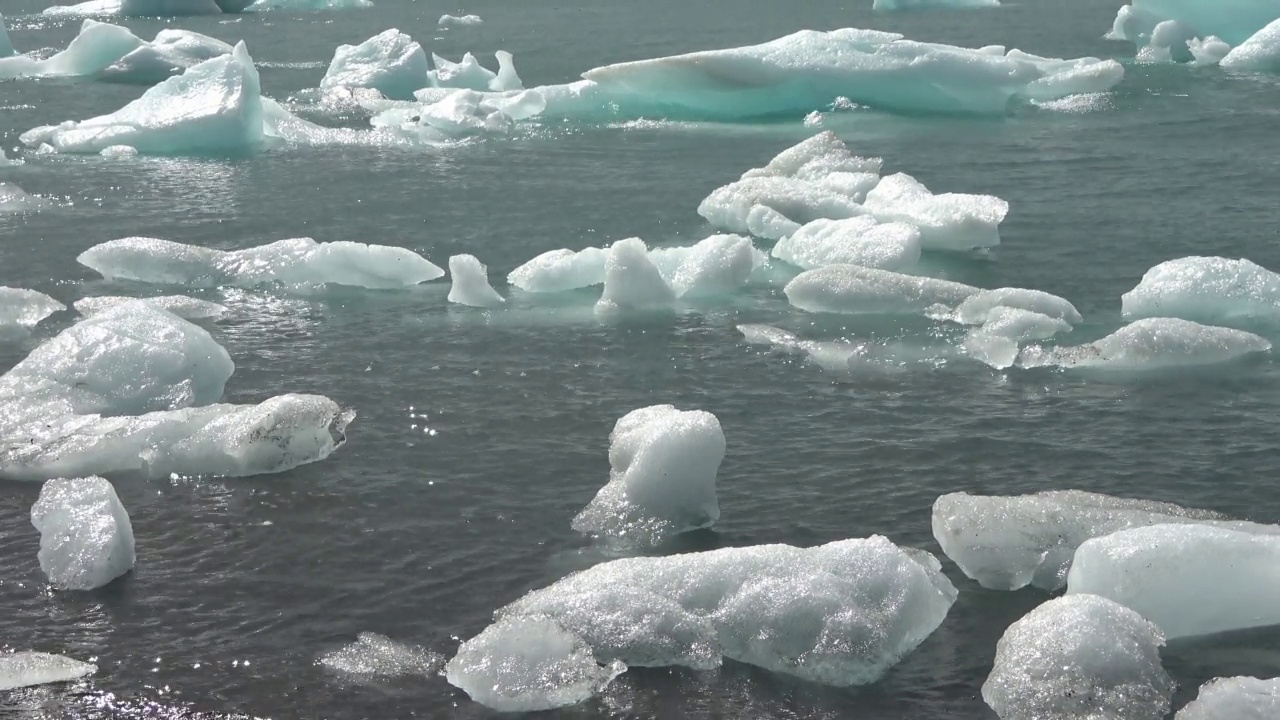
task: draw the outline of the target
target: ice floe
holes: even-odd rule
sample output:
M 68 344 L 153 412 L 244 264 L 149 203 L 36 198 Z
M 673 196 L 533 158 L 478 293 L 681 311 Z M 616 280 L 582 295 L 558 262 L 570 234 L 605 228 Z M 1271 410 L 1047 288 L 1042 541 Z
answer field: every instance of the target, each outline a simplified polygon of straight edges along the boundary
M 52 683 L 67 682 L 91 675 L 97 671 L 97 665 L 79 661 L 60 655 L 38 652 L 12 652 L 0 654 L 0 691 L 4 691 Z
M 1217 678 L 1201 686 L 1197 698 L 1179 711 L 1174 720 L 1272 720 L 1280 715 L 1280 678 L 1262 679 L 1251 677 L 1231 677 L 1227 678 Z
M 131 237 L 110 241 L 92 247 L 77 258 L 79 262 L 108 278 L 199 287 L 229 285 L 243 287 L 276 284 L 289 288 L 305 288 L 328 284 L 377 289 L 404 288 L 442 277 L 445 271 L 417 254 L 401 247 L 373 245 L 345 241 L 321 243 L 309 238 L 288 239 L 238 251 L 224 251 L 152 238 Z
M 672 535 L 713 525 L 720 515 L 716 492 L 716 475 L 725 453 L 725 438 L 719 422 L 713 414 L 701 410 L 681 411 L 670 405 L 657 405 L 632 411 L 618 420 L 610 436 L 609 456 L 611 468 L 609 481 L 573 521 L 574 529 L 583 533 L 652 544 Z
M 1122 498 L 1076 490 L 1064 490 L 1014 496 L 983 496 L 958 493 L 943 495 L 934 503 L 932 514 L 933 535 L 945 553 L 968 576 L 991 590 L 1016 590 L 1029 585 L 1051 591 L 1064 588 L 1076 549 L 1088 540 L 1129 529 L 1164 524 L 1199 524 L 1257 534 L 1280 534 L 1280 527 L 1230 520 L 1216 513 L 1148 500 Z
M 447 299 L 452 303 L 475 307 L 490 308 L 502 305 L 506 300 L 495 291 L 489 283 L 487 275 L 487 268 L 473 255 L 463 254 L 452 256 L 449 261 L 449 271 L 452 283 Z
M 1272 346 L 1271 342 L 1255 334 L 1235 329 L 1205 325 L 1177 318 L 1159 317 L 1137 320 L 1105 337 L 1085 345 L 1048 347 L 1032 345 L 1020 354 L 1018 364 L 1023 367 L 1054 367 L 1108 371 L 1141 371 L 1200 366 L 1226 362 L 1257 353 L 1268 352 Z
M 955 306 L 977 292 L 977 288 L 954 282 L 852 265 L 830 265 L 799 274 L 785 286 L 784 293 L 793 307 L 810 312 L 857 314 L 920 314 L 938 305 Z
M 31 522 L 40 533 L 39 563 L 52 586 L 60 590 L 92 590 L 107 584 L 131 570 L 136 562 L 134 538 L 130 519 L 110 482 L 100 477 L 51 479 L 43 485 L 39 498 L 31 510 Z
M 1088 720 L 1106 718 L 1133 720 L 1163 720 L 1170 708 L 1174 682 L 1162 667 L 1159 651 L 1165 640 L 1157 627 L 1133 611 L 1104 598 L 1082 594 L 1053 599 L 1039 606 L 1009 627 L 997 644 L 994 667 L 982 687 L 982 698 L 1004 720 Z
M 1197 321 L 1231 323 L 1280 320 L 1280 275 L 1244 259 L 1193 256 L 1163 262 L 1147 271 L 1136 287 L 1122 296 L 1122 316 L 1130 320 L 1151 317 L 1175 317 Z
M 440 17 L 437 24 L 441 27 L 476 26 L 483 24 L 483 20 L 480 16 L 472 14 L 457 16 L 446 14 Z

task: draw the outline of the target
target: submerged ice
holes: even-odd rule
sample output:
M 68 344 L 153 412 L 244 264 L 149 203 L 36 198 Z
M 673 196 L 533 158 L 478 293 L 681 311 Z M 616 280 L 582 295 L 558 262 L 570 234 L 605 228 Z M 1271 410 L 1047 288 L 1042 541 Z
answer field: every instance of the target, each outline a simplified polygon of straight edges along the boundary
M 250 287 L 267 284 L 277 284 L 287 287 L 304 287 L 328 284 L 377 289 L 404 288 L 442 277 L 444 270 L 406 248 L 365 244 L 346 241 L 320 243 L 310 238 L 287 239 L 243 250 L 225 251 L 152 238 L 132 237 L 105 242 L 86 250 L 76 260 L 107 278 L 132 280 L 151 283 L 209 287 L 227 285 Z
M 375 633 L 365 632 L 359 634 L 355 642 L 325 654 L 317 660 L 320 665 L 336 671 L 352 675 L 387 678 L 391 677 L 414 676 L 433 677 L 443 668 L 444 656 L 419 647 L 402 644 Z
M 1159 650 L 1165 639 L 1157 627 L 1135 612 L 1105 598 L 1085 594 L 1066 596 L 1045 602 L 1009 627 L 997 644 L 994 666 L 982 689 L 983 700 L 1004 720 L 1099 720 L 1103 718 L 1131 720 L 1162 720 L 1170 708 L 1174 682 L 1161 665 Z
M 618 420 L 609 437 L 610 479 L 596 496 L 573 520 L 574 529 L 587 534 L 626 539 L 641 543 L 652 543 L 672 535 L 713 525 L 720 514 L 715 488 L 717 471 L 725 455 L 725 438 L 719 422 L 713 414 L 701 410 L 681 411 L 670 405 L 658 405 L 632 411 Z
M 11 652 L 0 654 L 0 691 L 4 691 L 46 684 L 72 681 L 92 674 L 97 671 L 97 665 L 79 661 L 64 656 L 39 652 Z
M 53 588 L 63 590 L 91 590 L 105 585 L 132 570 L 136 559 L 133 533 L 130 519 L 110 482 L 100 477 L 52 479 L 43 485 L 39 498 L 31 510 L 31 522 L 40 533 L 39 563 Z

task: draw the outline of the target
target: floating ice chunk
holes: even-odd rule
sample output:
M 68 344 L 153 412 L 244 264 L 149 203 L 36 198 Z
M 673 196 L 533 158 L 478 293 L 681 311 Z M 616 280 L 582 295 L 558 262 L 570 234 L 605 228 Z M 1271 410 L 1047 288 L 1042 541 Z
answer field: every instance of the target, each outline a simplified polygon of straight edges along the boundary
M 1073 305 L 1065 299 L 1039 290 L 1006 287 L 990 290 L 981 290 L 964 300 L 948 318 L 965 325 L 981 325 L 988 321 L 991 311 L 997 308 L 1014 308 L 1028 311 L 1064 321 L 1071 326 L 1082 322 L 1083 318 Z
M 1280 678 L 1260 679 L 1249 677 L 1216 678 L 1201 686 L 1198 697 L 1179 711 L 1174 720 L 1270 720 L 1280 716 Z
M 1280 624 L 1280 537 L 1201 525 L 1157 525 L 1121 531 L 1086 541 L 1076 550 L 1068 578 L 1068 594 L 1086 593 L 1106 597 L 1128 607 L 1155 623 L 1169 639 Z
M 438 674 L 444 663 L 444 656 L 416 646 L 405 645 L 378 634 L 365 632 L 359 634 L 356 641 L 342 648 L 326 654 L 318 660 L 319 664 L 333 670 L 353 675 L 382 677 L 420 676 L 432 677 Z
M 38 652 L 16 652 L 12 653 L 0 653 L 0 692 L 21 688 L 46 684 L 72 681 L 93 674 L 98 670 L 96 665 L 79 661 L 63 656 Z
M 192 16 L 220 14 L 222 10 L 216 0 L 91 0 L 79 4 L 68 6 L 52 6 L 43 10 L 43 14 L 53 16 L 63 16 L 117 15 L 125 17 L 169 17 Z
M 769 345 L 787 350 L 798 349 L 803 342 L 794 333 L 772 326 L 760 324 L 742 324 L 736 328 L 744 337 L 745 341 L 750 344 L 758 344 Z
M 110 241 L 92 247 L 77 258 L 79 262 L 108 278 L 205 287 L 227 284 L 244 287 L 275 283 L 290 287 L 330 284 L 379 289 L 407 287 L 442 277 L 445 271 L 405 248 L 348 242 L 319 243 L 309 238 L 288 239 L 238 251 L 223 251 L 150 238 L 133 237 Z
M 610 480 L 573 521 L 573 529 L 586 534 L 625 538 L 652 544 L 672 535 L 713 525 L 719 516 L 715 485 L 717 472 L 725 453 L 725 439 L 719 422 L 713 414 L 703 411 L 680 411 L 670 405 L 658 405 L 632 411 L 618 420 L 610 436 Z
M 9 38 L 5 24 L 3 14 L 0 14 L 0 59 L 6 58 L 17 54 Z
M 1200 524 L 1259 534 L 1280 533 L 1280 527 L 1228 520 L 1215 513 L 1155 501 L 1121 498 L 1069 489 L 1018 496 L 975 496 L 964 493 L 943 494 L 934 504 L 932 515 L 933 534 L 946 555 L 968 576 L 991 590 L 1016 590 L 1029 585 L 1053 592 L 1066 586 L 1071 561 L 1079 545 L 1090 539 L 1133 528 L 1173 523 Z
M 0 423 L 16 420 L 15 401 L 36 414 L 51 418 L 69 414 L 132 414 L 216 402 L 235 367 L 225 350 L 203 329 L 151 305 L 139 302 L 121 304 L 81 321 L 39 346 L 0 379 L 0 406 L 5 406 L 7 415 Z
M 492 709 L 505 712 L 530 712 L 558 708 L 582 702 L 602 690 L 618 675 L 627 670 L 624 664 L 615 661 L 604 667 L 597 662 L 590 649 L 581 639 L 550 620 L 542 618 L 515 618 L 494 623 L 479 635 L 464 643 L 446 666 L 446 677 L 451 684 L 463 690 L 474 700 Z
M 868 215 L 839 220 L 822 219 L 811 221 L 777 243 L 771 252 L 773 256 L 803 269 L 810 269 L 837 264 L 847 264 L 895 271 L 904 269 L 918 263 L 921 252 L 921 232 L 913 226 L 902 223 L 881 223 Z
M 1000 0 L 873 0 L 873 9 L 885 11 L 929 9 L 964 9 L 1000 7 Z
M 1272 346 L 1269 341 L 1257 335 L 1239 330 L 1205 325 L 1176 318 L 1145 318 L 1134 322 L 1101 339 L 1082 346 L 1045 348 L 1038 346 L 1028 347 L 1020 357 L 1020 364 L 1025 367 L 1053 366 L 1105 370 L 1148 370 L 1206 365 L 1227 362 L 1250 354 L 1269 351 Z
M 663 557 L 629 558 L 600 564 L 529 594 L 495 613 L 501 623 L 526 618 L 548 617 L 587 642 L 599 660 L 615 659 L 634 666 L 683 665 L 696 668 L 717 667 L 721 656 L 827 685 L 848 686 L 872 683 L 938 628 L 956 597 L 956 591 L 927 552 L 900 548 L 881 536 L 806 548 L 778 545 L 731 548 Z
M 149 89 L 139 98 L 114 113 L 79 122 L 67 121 L 60 125 L 37 128 L 20 135 L 22 142 L 32 147 L 48 144 L 59 152 L 96 153 L 107 147 L 124 144 L 135 147 L 139 152 L 153 154 L 210 151 L 241 151 L 260 147 L 264 138 L 258 73 L 244 45 L 240 42 L 231 54 L 208 60 L 188 69 L 183 75 L 170 78 Z
M 935 195 L 909 175 L 899 173 L 884 178 L 868 193 L 864 203 L 865 210 L 885 222 L 899 221 L 916 226 L 920 230 L 922 247 L 927 250 L 965 250 L 997 246 L 1000 241 L 998 227 L 1008 213 L 1008 202 L 993 196 L 950 193 Z
M 477 258 L 471 255 L 464 254 L 452 256 L 449 261 L 449 270 L 452 280 L 452 285 L 447 298 L 448 302 L 476 307 L 495 307 L 504 303 L 505 299 L 494 290 L 488 282 L 487 269 Z
M 1232 50 L 1231 46 L 1215 36 L 1210 36 L 1204 39 L 1194 38 L 1187 40 L 1187 46 L 1194 59 L 1195 64 L 1205 66 L 1218 65 L 1227 54 Z
M 440 17 L 438 24 L 440 27 L 463 26 L 477 26 L 483 24 L 483 20 L 479 15 L 469 14 L 460 16 L 456 16 L 445 14 Z
M 1170 709 L 1174 683 L 1161 664 L 1159 649 L 1165 641 L 1157 627 L 1133 611 L 1107 599 L 1090 595 L 1072 595 L 1047 601 L 1010 626 L 998 643 L 993 669 L 982 687 L 983 700 L 1004 720 L 1088 720 L 1104 718 L 1123 718 L 1127 720 L 1162 720 Z
M 1188 42 L 1196 38 L 1195 30 L 1176 20 L 1167 20 L 1157 24 L 1151 31 L 1148 44 L 1138 51 L 1137 61 L 1152 63 L 1183 62 L 1190 59 Z
M 435 69 L 430 72 L 431 81 L 436 87 L 501 92 L 521 90 L 523 86 L 515 70 L 512 55 L 505 51 L 498 51 L 494 54 L 499 63 L 499 72 L 495 73 L 482 66 L 472 53 L 466 52 L 461 61 L 456 64 L 432 53 L 432 61 Z
M 530 292 L 560 292 L 602 284 L 605 279 L 605 269 L 608 252 L 600 248 L 590 247 L 576 252 L 568 249 L 553 250 L 541 254 L 513 270 L 507 278 L 509 284 Z
M 195 32 L 177 29 L 165 29 L 158 32 L 154 40 L 141 45 L 100 71 L 98 77 L 109 81 L 145 84 L 155 84 L 207 60 L 231 54 L 235 48 L 226 42 Z
M 375 4 L 370 0 L 256 0 L 245 8 L 244 12 L 257 12 L 278 10 L 289 11 L 313 11 L 359 9 L 372 8 Z
M 21 55 L 0 59 L 0 78 L 15 77 L 84 76 L 97 74 L 129 53 L 146 44 L 125 27 L 89 20 L 85 20 L 78 35 L 69 43 L 66 49 L 44 60 L 37 60 Z
M 791 305 L 805 311 L 854 314 L 873 313 L 896 314 L 911 314 L 920 313 L 937 304 L 954 306 L 978 291 L 975 287 L 938 279 L 906 275 L 889 271 L 850 265 L 830 265 L 801 273 L 785 286 L 784 291 Z
M 489 89 L 493 91 L 502 92 L 518 91 L 524 89 L 523 83 L 515 69 L 513 55 L 509 52 L 502 50 L 495 51 L 495 57 L 499 64 L 499 70 L 496 76 L 489 84 Z M 538 112 L 542 111 L 541 107 Z
M 385 31 L 358 45 L 339 45 L 320 84 L 321 89 L 337 87 L 355 87 L 375 89 L 388 98 L 398 100 L 411 100 L 414 92 L 430 84 L 427 56 L 421 46 L 409 36 L 393 28 Z
M 189 320 L 221 317 L 229 310 L 223 305 L 182 295 L 170 295 L 143 299 L 121 296 L 103 296 L 84 298 L 74 303 L 74 307 L 81 315 L 89 317 L 126 302 L 141 301 L 160 308 L 183 319 Z
M 577 88 L 575 105 L 586 95 L 601 101 L 596 113 L 608 112 L 615 117 L 662 117 L 681 120 L 736 120 L 766 116 L 801 117 L 842 97 L 857 104 L 890 111 L 993 114 L 1003 115 L 1033 82 L 1042 81 L 1033 97 L 1047 101 L 1055 90 L 1070 95 L 1085 85 L 1093 91 L 1106 90 L 1123 76 L 1123 68 L 1115 61 L 1090 58 L 1068 61 L 1012 53 L 1005 55 L 939 44 L 913 42 L 895 34 L 851 28 L 823 32 L 805 30 L 759 45 L 623 63 L 594 69 L 582 75 L 591 84 Z M 1075 80 L 1059 82 L 1056 75 L 1075 75 Z
M 28 193 L 18 186 L 12 183 L 0 182 L 0 214 L 28 212 L 36 211 L 44 207 L 46 203 L 42 198 Z
M 1135 288 L 1122 296 L 1122 316 L 1130 320 L 1151 317 L 1172 317 L 1211 322 L 1235 322 L 1253 320 L 1280 320 L 1280 275 L 1244 259 L 1235 260 L 1221 257 L 1196 257 L 1192 256 L 1168 261 L 1149 269 Z
M 128 145 L 114 145 L 103 149 L 99 154 L 103 158 L 121 158 L 134 157 L 138 155 L 137 149 Z
M 843 141 L 833 131 L 823 131 L 781 152 L 763 167 L 746 171 L 741 179 L 756 177 L 789 177 L 802 180 L 822 180 L 833 173 L 845 173 L 879 175 L 883 162 L 881 158 L 865 158 L 854 155 Z
M 763 205 L 756 205 L 751 208 L 746 217 L 747 232 L 754 236 L 770 239 L 787 237 L 800 229 L 801 225 L 787 218 L 775 210 Z
M 1181 0 L 1133 0 L 1132 4 L 1121 7 L 1108 39 L 1127 40 L 1138 43 L 1149 37 L 1161 21 L 1175 20 L 1194 30 L 1194 34 L 1199 37 L 1216 36 L 1233 45 L 1242 43 L 1280 16 L 1280 12 L 1272 0 L 1226 0 L 1210 3 Z
M 716 227 L 733 232 L 747 233 L 753 231 L 750 215 L 765 212 L 756 208 L 765 208 L 794 223 L 804 224 L 821 218 L 840 219 L 865 214 L 856 199 L 828 186 L 804 180 L 780 176 L 761 176 L 739 180 L 717 189 L 701 202 L 697 213 Z M 778 224 L 771 216 L 766 223 L 757 217 L 755 230 L 767 229 Z
M 31 510 L 31 522 L 41 535 L 39 558 L 40 566 L 54 588 L 62 590 L 91 590 L 105 585 L 130 571 L 136 562 L 134 538 L 129 517 L 110 482 L 100 477 L 52 479 L 43 485 L 39 498 Z
M 65 310 L 66 306 L 47 295 L 33 290 L 0 286 L 0 335 L 29 330 L 54 313 Z
M 763 254 L 754 247 L 749 239 L 738 235 L 713 235 L 689 247 L 658 248 L 649 251 L 649 258 L 678 298 L 704 297 L 725 294 L 745 285 L 752 271 L 765 261 Z
M 648 309 L 669 307 L 676 298 L 675 293 L 649 258 L 646 244 L 637 237 L 614 242 L 608 253 L 603 294 L 596 306 L 597 313 L 605 313 L 631 309 Z
M 970 356 L 997 369 L 1013 367 L 1017 359 L 1020 346 L 1024 343 L 1035 340 L 1045 340 L 1061 332 L 1069 332 L 1073 327 L 1063 320 L 1023 309 L 997 306 L 986 313 L 986 322 L 980 327 L 968 333 L 963 342 L 964 349 Z
M 1276 19 L 1238 46 L 1230 50 L 1219 63 L 1224 69 L 1246 71 L 1273 71 L 1280 70 L 1280 9 L 1278 9 Z

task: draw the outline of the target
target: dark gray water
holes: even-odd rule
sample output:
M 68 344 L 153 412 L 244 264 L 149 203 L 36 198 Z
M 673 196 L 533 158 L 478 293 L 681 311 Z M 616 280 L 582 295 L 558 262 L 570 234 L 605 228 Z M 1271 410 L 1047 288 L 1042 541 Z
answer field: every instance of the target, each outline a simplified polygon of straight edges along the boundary
M 937 495 L 959 489 L 993 494 L 1076 488 L 1177 502 L 1270 523 L 1280 521 L 1280 495 L 1272 490 L 1279 451 L 1280 375 L 1270 358 L 1191 372 L 1102 378 L 1047 371 L 1000 372 L 956 359 L 843 377 L 742 343 L 737 323 L 774 323 L 815 339 L 918 334 L 927 323 L 813 316 L 789 308 L 778 286 L 755 284 L 731 302 L 662 316 L 603 321 L 593 316 L 591 291 L 547 304 L 513 296 L 510 308 L 491 314 L 448 306 L 440 283 L 405 292 L 339 292 L 308 298 L 233 290 L 201 294 L 235 310 L 211 329 L 238 365 L 226 398 L 253 402 L 284 391 L 323 393 L 359 411 L 347 445 L 329 460 L 278 475 L 230 481 L 113 479 L 135 527 L 139 564 L 129 577 L 93 594 L 51 594 L 35 560 L 39 537 L 26 519 L 39 485 L 0 483 L 0 646 L 98 658 L 92 687 L 0 694 L 0 717 L 175 717 L 189 711 L 289 718 L 489 717 L 441 678 L 357 685 L 314 664 L 317 657 L 369 630 L 448 654 L 487 624 L 494 608 L 601 559 L 568 525 L 608 476 L 607 435 L 617 416 L 655 402 L 715 412 L 729 441 L 719 480 L 721 522 L 660 552 L 777 542 L 805 545 L 878 533 L 935 552 L 928 511 Z M 701 197 L 810 133 L 797 120 L 766 125 L 570 127 L 443 150 L 297 147 L 234 160 L 35 157 L 0 176 L 56 203 L 43 212 L 0 217 L 0 284 L 40 289 L 67 303 L 86 295 L 159 293 L 155 287 L 104 282 L 74 260 L 86 247 L 120 236 L 148 235 L 232 250 L 300 235 L 406 246 L 441 264 L 458 251 L 479 255 L 504 294 L 506 272 L 540 252 L 640 235 L 652 244 L 689 243 L 711 232 L 694 211 Z M 1068 341 L 1090 341 L 1120 326 L 1119 299 L 1152 264 L 1189 254 L 1240 256 L 1280 269 L 1280 79 L 1177 66 L 1133 66 L 1103 107 L 1080 113 L 1019 110 L 1007 119 L 905 118 L 854 112 L 830 124 L 854 148 L 943 191 L 990 193 L 1010 201 L 1001 247 L 987 255 L 936 260 L 938 275 L 984 287 L 1034 287 L 1069 298 L 1087 318 Z M 569 1 L 437 3 L 382 0 L 370 11 L 124 22 L 143 38 L 168 25 L 249 43 L 268 95 L 280 98 L 317 84 L 335 47 L 395 26 L 442 55 L 509 49 L 527 85 L 563 81 L 605 63 L 759 42 L 803 28 L 872 27 L 969 47 L 998 43 L 1059 57 L 1132 55 L 1132 48 L 1100 40 L 1120 3 L 1115 0 L 1022 0 L 996 10 L 872 15 L 867 2 Z M 622 675 L 602 698 L 549 715 L 568 717 L 840 718 L 994 718 L 978 696 L 1001 632 L 1045 595 L 985 591 L 944 562 L 961 595 L 943 626 L 881 682 L 865 689 L 829 689 L 730 662 L 718 673 L 639 668 Z M 0 146 L 11 150 L 24 129 L 109 112 L 143 92 L 137 87 L 62 80 L 0 83 Z M 1165 655 L 1184 701 L 1213 675 L 1280 673 L 1275 634 L 1253 633 L 1173 646 Z M 0 0 L 18 49 L 65 46 L 79 23 L 41 19 L 39 0 Z M 23 344 L 0 347 L 5 369 L 72 319 L 63 313 Z M 483 15 L 484 26 L 436 32 L 441 13 Z

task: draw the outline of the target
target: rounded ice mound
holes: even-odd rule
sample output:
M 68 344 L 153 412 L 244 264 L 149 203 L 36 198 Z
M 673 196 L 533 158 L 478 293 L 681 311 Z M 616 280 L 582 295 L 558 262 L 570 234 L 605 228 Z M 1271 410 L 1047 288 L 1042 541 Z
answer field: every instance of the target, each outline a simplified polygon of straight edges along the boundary
M 934 195 L 929 189 L 909 175 L 900 173 L 883 178 L 868 194 L 863 204 L 865 211 L 885 222 L 904 222 L 920 229 L 922 247 L 926 250 L 961 251 L 998 246 L 1000 242 L 998 227 L 1008 213 L 1008 202 L 994 196 L 952 193 Z
M 1269 341 L 1257 335 L 1239 330 L 1205 325 L 1182 319 L 1162 317 L 1138 320 L 1095 342 L 1081 346 L 1048 348 L 1031 346 L 1020 357 L 1020 364 L 1026 367 L 1058 366 L 1066 368 L 1129 371 L 1201 366 L 1226 362 L 1251 354 L 1269 351 L 1272 346 Z
M 96 271 L 105 278 L 166 284 L 214 285 L 221 279 L 216 276 L 217 259 L 222 251 L 155 238 L 129 237 L 97 244 L 77 256 L 77 262 Z
M 607 665 L 600 665 L 585 642 L 547 618 L 513 618 L 495 623 L 462 645 L 446 667 L 445 673 L 449 683 L 463 690 L 474 700 L 492 709 L 504 712 L 530 712 L 553 709 L 579 703 L 595 695 L 627 668 L 617 660 Z
M 915 226 L 897 222 L 881 223 L 871 216 L 859 216 L 840 220 L 818 219 L 806 224 L 777 243 L 771 252 L 774 257 L 806 270 L 837 264 L 847 264 L 893 271 L 899 271 L 917 264 L 921 254 L 921 233 Z
M 1202 39 L 1194 37 L 1186 42 L 1195 65 L 1209 66 L 1218 65 L 1227 54 L 1232 50 L 1231 46 L 1215 36 L 1211 36 Z
M 680 411 L 670 405 L 658 405 L 632 411 L 618 420 L 610 436 L 610 480 L 573 520 L 573 528 L 581 533 L 628 539 L 642 543 L 653 543 L 672 535 L 713 525 L 720 515 L 715 486 L 717 472 L 727 449 L 724 435 L 716 416 L 706 411 Z
M 713 235 L 691 246 L 651 249 L 648 258 L 654 264 L 677 298 L 695 298 L 727 294 L 746 284 L 753 270 L 764 262 L 763 255 L 754 246 L 748 238 L 737 235 Z
M 813 181 L 822 180 L 834 172 L 879 175 L 883 161 L 880 157 L 866 158 L 854 155 L 845 143 L 832 131 L 823 131 L 783 151 L 762 167 L 749 170 L 742 175 L 742 179 L 754 177 L 785 177 Z
M 65 310 L 66 306 L 49 296 L 33 290 L 0 286 L 0 335 L 10 332 L 31 330 L 42 321 L 55 313 Z
M 735 233 L 750 233 L 767 230 L 778 223 L 760 223 L 761 214 L 770 211 L 785 219 L 802 225 L 823 218 L 842 219 L 864 214 L 864 210 L 855 199 L 834 188 L 807 180 L 781 176 L 753 176 L 729 184 L 715 190 L 702 201 L 696 212 L 715 227 Z
M 1019 309 L 1063 321 L 1071 327 L 1084 321 L 1082 316 L 1070 302 L 1063 298 L 1038 290 L 1015 288 L 999 288 L 990 290 L 981 290 L 964 300 L 954 311 L 953 320 L 965 325 L 982 325 L 988 321 L 992 310 L 999 308 Z
M 52 683 L 66 682 L 90 675 L 97 671 L 96 665 L 75 660 L 64 656 L 38 652 L 15 652 L 11 653 L 0 653 L 0 691 L 4 691 Z
M 219 318 L 229 310 L 223 305 L 183 295 L 170 295 L 148 298 L 135 298 L 123 296 L 100 296 L 84 298 L 75 302 L 74 307 L 82 316 L 89 317 L 126 302 L 141 301 L 160 308 L 180 318 L 187 320 Z
M 1193 256 L 1167 261 L 1149 269 L 1135 288 L 1122 296 L 1122 316 L 1131 320 L 1153 317 L 1173 317 L 1206 322 L 1273 321 L 1280 320 L 1280 275 L 1244 259 Z
M 1108 38 L 1138 42 L 1150 36 L 1156 25 L 1164 21 L 1175 20 L 1192 29 L 1199 37 L 1217 36 L 1232 44 L 1240 44 L 1277 18 L 1277 7 L 1269 0 L 1225 0 L 1219 3 L 1186 2 L 1182 0 L 1133 0 L 1131 4 L 1121 7 Z
M 487 269 L 475 256 L 464 254 L 452 256 L 449 261 L 449 270 L 452 280 L 452 284 L 447 300 L 452 303 L 484 308 L 501 306 L 506 301 L 490 285 L 487 276 Z
M 320 88 L 355 87 L 376 89 L 386 97 L 395 100 L 413 100 L 415 91 L 430 85 L 428 60 L 421 46 L 409 36 L 392 27 L 358 45 L 339 45 L 320 84 Z
M 472 14 L 457 16 L 446 14 L 440 17 L 438 21 L 438 26 L 444 28 L 444 27 L 467 26 L 477 26 L 483 24 L 483 20 L 480 16 Z
M 1086 593 L 1106 597 L 1131 608 L 1159 626 L 1168 639 L 1280 624 L 1280 537 L 1201 525 L 1158 525 L 1122 531 L 1085 541 L 1076 551 L 1068 579 L 1068 594 Z
M 606 261 L 604 289 L 601 297 L 596 306 L 597 313 L 608 313 L 629 310 L 657 309 L 670 307 L 676 299 L 675 293 L 649 258 L 647 245 L 639 238 L 630 238 L 615 242 L 609 250 Z
M 1044 340 L 1062 332 L 1069 332 L 1073 328 L 1066 321 L 1036 312 L 1021 309 L 998 306 L 985 313 L 986 320 L 982 326 L 968 333 L 963 342 L 963 348 L 970 356 L 997 369 L 1011 368 L 1016 362 L 1021 344 L 1034 340 Z
M 1163 524 L 1202 524 L 1257 534 L 1280 534 L 1280 527 L 1230 520 L 1210 511 L 1186 508 L 1169 503 L 1116 497 L 1076 490 L 1064 490 L 1016 496 L 977 496 L 962 492 L 939 496 L 932 509 L 932 533 L 946 555 L 968 576 L 987 589 L 1014 590 L 1031 585 L 1051 592 L 1066 587 L 1073 556 L 1084 541 L 1128 529 Z
M 804 311 L 853 314 L 910 314 L 921 313 L 936 305 L 955 306 L 978 291 L 977 288 L 953 282 L 851 265 L 831 265 L 800 273 L 783 288 L 791 305 Z
M 129 517 L 110 482 L 100 477 L 49 480 L 43 485 L 39 498 L 31 510 L 31 522 L 41 535 L 39 558 L 40 565 L 53 587 L 62 590 L 91 590 L 105 585 L 130 571 L 136 562 L 133 532 Z
M 1174 720 L 1272 720 L 1280 715 L 1280 678 L 1264 679 L 1249 677 L 1216 678 L 1201 686 L 1198 697 L 1179 711 Z
M 83 320 L 39 346 L 0 379 L 0 402 L 20 404 L 31 411 L 49 415 L 76 413 L 131 414 L 217 402 L 235 367 L 227 353 L 205 330 L 145 302 L 123 303 Z
M 881 536 L 805 548 L 777 545 L 732 548 L 662 557 L 629 558 L 602 563 L 529 594 L 495 613 L 502 620 L 549 617 L 585 641 L 601 660 L 614 659 L 636 666 L 682 665 L 697 668 L 716 667 L 721 656 L 815 682 L 842 687 L 873 683 L 940 626 L 957 594 L 929 553 L 900 548 Z
M 588 247 L 576 252 L 568 249 L 552 250 L 541 254 L 513 270 L 507 278 L 509 284 L 529 292 L 555 293 L 602 284 L 605 280 L 605 269 L 608 252 L 602 248 Z
M 1123 718 L 1127 720 L 1162 720 L 1170 709 L 1174 682 L 1162 667 L 1159 650 L 1165 641 L 1158 628 L 1131 610 L 1109 600 L 1091 595 L 1070 595 L 1045 602 L 1009 627 L 998 643 L 993 670 L 981 689 L 984 701 L 1004 720 L 1093 720 L 1099 718 Z
M 336 671 L 352 675 L 378 677 L 422 676 L 427 677 L 435 676 L 444 665 L 444 656 L 418 647 L 401 644 L 377 633 L 361 632 L 356 641 L 339 649 L 325 654 L 318 660 L 319 664 Z

